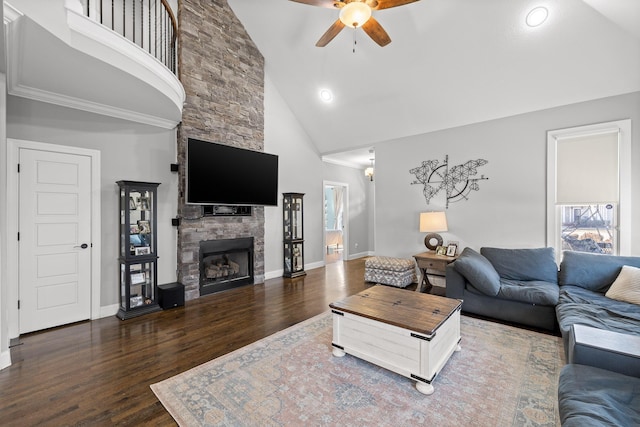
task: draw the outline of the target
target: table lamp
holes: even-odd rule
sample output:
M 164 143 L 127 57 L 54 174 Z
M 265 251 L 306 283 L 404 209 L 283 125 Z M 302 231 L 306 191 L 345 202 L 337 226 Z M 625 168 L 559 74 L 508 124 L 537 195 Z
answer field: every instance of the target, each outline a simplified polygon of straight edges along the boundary
M 424 243 L 428 250 L 436 250 L 437 247 L 443 245 L 443 238 L 436 232 L 441 232 L 448 231 L 447 222 L 445 212 L 422 212 L 420 215 L 420 232 L 425 232 L 429 233 L 425 236 Z

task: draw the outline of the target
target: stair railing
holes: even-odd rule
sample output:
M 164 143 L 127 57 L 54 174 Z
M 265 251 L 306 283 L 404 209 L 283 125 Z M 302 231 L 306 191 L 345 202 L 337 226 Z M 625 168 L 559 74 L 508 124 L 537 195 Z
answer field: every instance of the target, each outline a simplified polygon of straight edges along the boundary
M 174 14 L 167 0 L 83 0 L 85 13 L 88 17 L 97 21 L 128 39 L 158 59 L 175 74 L 176 70 L 176 60 L 177 22 Z

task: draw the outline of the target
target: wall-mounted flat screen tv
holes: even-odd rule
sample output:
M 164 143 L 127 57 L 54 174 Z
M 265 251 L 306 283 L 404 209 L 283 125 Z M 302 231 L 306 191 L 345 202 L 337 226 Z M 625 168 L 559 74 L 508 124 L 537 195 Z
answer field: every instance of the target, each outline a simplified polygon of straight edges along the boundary
M 212 205 L 242 205 L 257 206 L 261 205 L 276 206 L 278 202 L 278 155 L 238 148 L 232 146 L 189 138 L 187 150 L 186 189 L 186 200 L 187 204 Z

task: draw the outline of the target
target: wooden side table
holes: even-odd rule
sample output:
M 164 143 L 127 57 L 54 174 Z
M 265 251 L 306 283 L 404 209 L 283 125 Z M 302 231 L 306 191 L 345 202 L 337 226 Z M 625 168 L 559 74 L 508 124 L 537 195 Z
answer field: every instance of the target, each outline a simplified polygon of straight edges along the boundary
M 430 291 L 433 285 L 428 279 L 428 275 L 430 275 L 444 278 L 446 273 L 446 266 L 457 259 L 457 256 L 438 255 L 433 251 L 417 254 L 413 256 L 422 274 L 422 279 L 416 287 L 416 292 L 422 292 L 423 286 L 426 292 Z

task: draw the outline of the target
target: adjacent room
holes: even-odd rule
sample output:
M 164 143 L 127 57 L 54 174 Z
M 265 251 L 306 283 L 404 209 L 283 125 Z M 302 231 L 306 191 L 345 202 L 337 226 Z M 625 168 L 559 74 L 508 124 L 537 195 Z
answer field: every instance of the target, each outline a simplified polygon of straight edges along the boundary
M 400 425 L 563 426 L 640 424 L 640 84 L 640 4 L 632 0 L 510 0 L 9 0 L 3 2 L 0 110 L 0 329 L 0 425 Z

